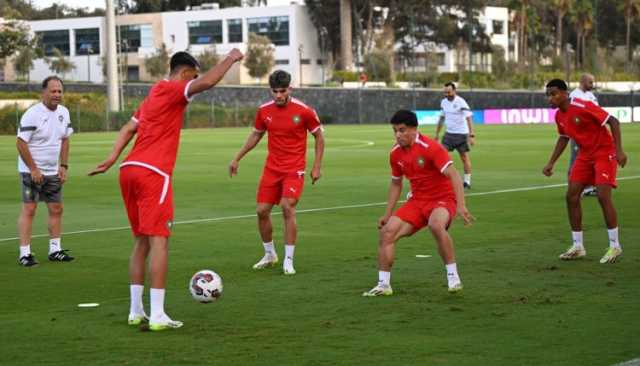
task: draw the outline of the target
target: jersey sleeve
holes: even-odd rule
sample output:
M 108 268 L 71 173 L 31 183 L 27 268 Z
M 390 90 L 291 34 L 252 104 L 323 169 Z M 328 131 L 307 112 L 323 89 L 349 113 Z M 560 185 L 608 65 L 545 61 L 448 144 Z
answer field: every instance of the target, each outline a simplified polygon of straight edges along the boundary
M 254 125 L 254 128 L 256 131 L 263 132 L 267 130 L 267 128 L 262 111 L 262 108 L 259 108 L 256 113 Z
M 599 125 L 602 126 L 609 120 L 610 114 L 602 108 L 595 104 L 591 102 L 585 102 L 585 107 L 582 112 L 589 117 L 589 120 L 593 120 L 595 122 Z
M 464 117 L 471 117 L 473 114 L 466 100 L 462 99 L 461 100 L 461 112 L 463 113 Z
M 141 103 L 131 117 L 131 120 L 137 125 L 140 121 L 141 117 L 141 113 L 142 103 Z
M 62 137 L 63 138 L 69 138 L 74 132 L 71 122 L 70 117 L 68 110 L 66 110 L 64 114 L 64 122 L 66 125 L 65 131 Z
M 396 179 L 401 179 L 403 175 L 402 169 L 397 159 L 392 152 L 389 159 L 390 160 L 391 172 L 391 178 L 395 180 Z
M 313 134 L 317 131 L 322 128 L 321 123 L 317 114 L 315 110 L 310 108 L 306 111 L 305 116 L 305 121 L 307 130 Z
M 170 88 L 171 92 L 172 100 L 177 103 L 187 103 L 192 101 L 195 96 L 194 94 L 189 98 L 188 91 L 189 86 L 195 80 L 183 80 L 169 81 Z
M 429 156 L 431 162 L 436 169 L 443 173 L 446 168 L 453 163 L 447 151 L 440 143 L 435 143 L 430 145 L 432 150 Z
M 21 116 L 20 124 L 18 130 L 17 137 L 26 142 L 30 141 L 33 134 L 37 130 L 38 126 L 34 113 L 31 113 L 31 110 L 29 110 Z

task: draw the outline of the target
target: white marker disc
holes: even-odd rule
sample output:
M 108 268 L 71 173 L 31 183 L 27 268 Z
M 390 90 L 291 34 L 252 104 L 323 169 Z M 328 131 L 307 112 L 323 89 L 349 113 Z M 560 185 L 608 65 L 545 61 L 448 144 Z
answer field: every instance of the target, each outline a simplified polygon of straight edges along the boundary
M 417 253 L 416 258 L 429 258 L 433 256 L 429 255 L 426 255 L 418 254 Z

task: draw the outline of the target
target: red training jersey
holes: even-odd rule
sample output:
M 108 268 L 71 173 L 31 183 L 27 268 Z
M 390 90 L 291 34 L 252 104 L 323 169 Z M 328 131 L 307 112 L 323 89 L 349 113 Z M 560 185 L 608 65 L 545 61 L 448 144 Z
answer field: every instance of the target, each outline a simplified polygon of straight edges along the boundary
M 181 129 L 183 124 L 183 114 L 190 100 L 187 93 L 189 83 L 193 80 L 185 80 L 171 81 L 165 79 L 154 84 L 150 90 L 148 95 L 139 107 L 132 118 L 137 124 L 137 136 L 134 146 L 123 162 L 126 165 L 132 164 L 146 166 L 152 170 L 156 169 L 167 175 L 172 174 L 177 156 Z
M 318 116 L 314 110 L 295 98 L 291 98 L 285 106 L 280 107 L 273 101 L 264 104 L 257 110 L 254 127 L 259 132 L 268 131 L 268 155 L 266 161 L 266 167 L 281 172 L 289 172 L 304 171 L 306 166 L 307 132 L 315 133 L 321 126 Z
M 392 175 L 392 179 L 401 179 L 404 175 L 410 182 L 412 195 L 411 199 L 422 201 L 430 201 L 449 198 L 455 200 L 455 194 L 450 179 L 443 174 L 444 171 L 452 162 L 446 150 L 438 142 L 418 133 L 414 142 L 411 146 L 404 148 L 397 144 L 392 149 L 390 155 L 390 162 Z
M 600 107 L 589 101 L 573 98 L 566 112 L 558 110 L 555 117 L 558 132 L 561 136 L 565 136 L 575 140 L 579 148 L 579 156 L 593 158 L 603 155 L 609 155 L 615 152 L 615 148 L 611 134 L 605 125 L 610 115 L 610 114 Z

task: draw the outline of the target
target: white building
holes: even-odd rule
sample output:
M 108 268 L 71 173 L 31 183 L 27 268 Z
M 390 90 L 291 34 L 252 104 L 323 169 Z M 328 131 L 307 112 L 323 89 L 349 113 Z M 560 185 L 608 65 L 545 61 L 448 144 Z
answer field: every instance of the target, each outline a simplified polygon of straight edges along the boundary
M 318 46 L 316 31 L 303 5 L 293 4 L 287 6 L 265 7 L 241 7 L 218 9 L 212 8 L 161 13 L 131 14 L 116 17 L 119 53 L 126 68 L 122 70 L 128 81 L 153 81 L 144 65 L 144 60 L 165 44 L 170 53 L 186 50 L 197 55 L 214 45 L 218 55 L 223 55 L 235 46 L 245 52 L 249 33 L 253 32 L 270 38 L 275 46 L 275 68 L 283 69 L 291 73 L 295 85 L 321 84 L 323 76 L 323 60 Z M 71 72 L 63 76 L 67 80 L 103 83 L 102 58 L 105 54 L 106 38 L 104 17 L 92 17 L 34 21 L 26 22 L 37 36 L 46 56 L 52 56 L 55 47 L 76 66 Z M 237 67 L 225 78 L 226 82 L 245 84 L 256 83 L 244 67 Z M 43 58 L 34 61 L 34 68 L 30 74 L 30 80 L 40 80 L 53 73 Z M 16 76 L 10 61 L 5 69 L 6 80 L 17 80 Z

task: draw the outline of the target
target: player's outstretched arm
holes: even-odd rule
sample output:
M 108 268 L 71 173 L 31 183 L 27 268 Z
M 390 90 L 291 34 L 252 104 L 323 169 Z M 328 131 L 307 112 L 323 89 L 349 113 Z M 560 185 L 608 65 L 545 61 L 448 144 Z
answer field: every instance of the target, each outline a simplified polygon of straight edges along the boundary
M 556 162 L 563 152 L 569 142 L 569 138 L 565 136 L 559 136 L 554 149 L 548 163 L 543 169 L 543 175 L 550 177 L 553 173 L 553 167 Z
M 440 116 L 438 120 L 437 127 L 436 126 L 435 140 L 437 140 L 439 139 L 439 135 L 443 125 L 444 121 L 444 116 Z
M 322 130 L 322 128 L 318 128 L 316 132 L 312 133 L 315 139 L 315 155 L 313 167 L 311 173 L 312 184 L 316 184 L 314 183 L 321 178 L 321 168 L 324 151 L 325 143 L 324 136 Z
M 470 225 L 475 219 L 471 214 L 466 207 L 464 192 L 463 182 L 458 172 L 451 163 L 442 173 L 451 181 L 455 196 L 456 196 L 457 206 L 456 210 L 458 215 L 463 219 L 465 227 L 466 226 Z
M 616 149 L 616 157 L 618 164 L 622 167 L 626 166 L 627 160 L 627 156 L 624 152 L 622 146 L 621 135 L 620 122 L 614 116 L 609 116 L 607 123 L 609 124 L 614 142 Z
M 209 70 L 203 75 L 194 81 L 189 85 L 188 94 L 189 97 L 209 89 L 216 85 L 224 76 L 233 65 L 235 63 L 241 60 L 244 56 L 238 49 L 233 48 L 221 62 Z
M 402 191 L 402 178 L 398 178 L 396 179 L 392 178 L 390 184 L 388 193 L 387 204 L 384 215 L 379 218 L 377 226 L 379 230 L 384 226 L 392 215 L 394 209 L 398 201 Z
M 261 140 L 265 133 L 264 131 L 259 131 L 254 129 L 249 135 L 244 145 L 236 155 L 229 165 L 229 171 L 230 177 L 237 175 L 239 163 L 242 158 L 257 145 L 260 140 Z
M 128 144 L 135 134 L 137 129 L 137 123 L 131 120 L 121 128 L 115 142 L 111 153 L 107 159 L 102 162 L 87 175 L 92 176 L 98 174 L 105 173 L 117 160 L 121 153 Z

